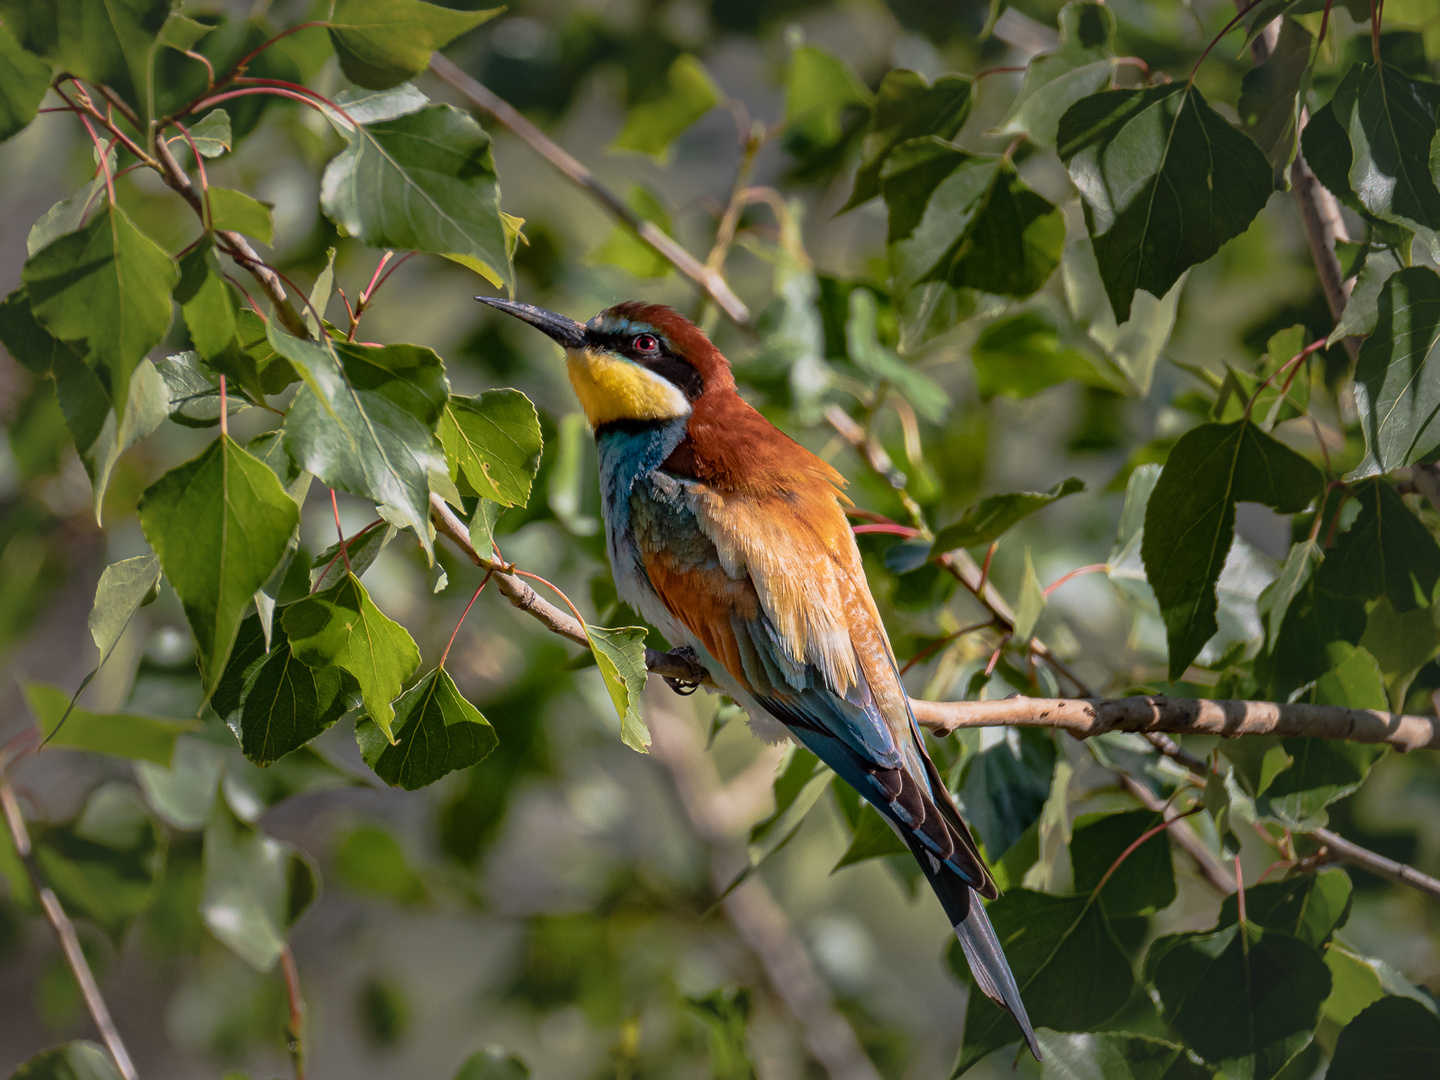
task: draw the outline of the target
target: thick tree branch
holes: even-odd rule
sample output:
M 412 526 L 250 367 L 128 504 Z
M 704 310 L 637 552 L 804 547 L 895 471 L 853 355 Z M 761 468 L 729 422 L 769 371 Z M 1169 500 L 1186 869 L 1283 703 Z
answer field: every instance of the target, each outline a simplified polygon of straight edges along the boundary
M 1245 701 L 1225 701 L 1140 696 L 1117 699 L 1042 699 L 1019 697 L 989 701 L 937 702 L 913 701 L 916 719 L 940 737 L 960 728 L 1000 726 L 1058 727 L 1082 739 L 1112 731 L 1235 736 L 1262 735 L 1340 739 L 1366 743 L 1383 743 L 1403 752 L 1418 749 L 1440 749 L 1440 719 L 1332 706 Z
M 547 136 L 513 107 L 438 52 L 431 56 L 430 70 L 469 101 L 516 135 L 558 171 L 594 198 L 611 216 L 630 229 L 645 243 L 701 288 L 734 323 L 747 327 L 751 318 L 748 308 L 732 291 L 719 271 L 702 263 L 654 224 L 643 219 L 598 180 L 592 172 Z
M 24 866 L 32 888 L 59 941 L 65 960 L 79 988 L 86 1007 L 121 1077 L 125 1080 L 136 1080 L 137 1073 L 83 952 L 73 925 L 55 893 L 45 883 L 34 855 L 27 829 L 12 787 L 0 776 L 0 802 L 13 845 Z

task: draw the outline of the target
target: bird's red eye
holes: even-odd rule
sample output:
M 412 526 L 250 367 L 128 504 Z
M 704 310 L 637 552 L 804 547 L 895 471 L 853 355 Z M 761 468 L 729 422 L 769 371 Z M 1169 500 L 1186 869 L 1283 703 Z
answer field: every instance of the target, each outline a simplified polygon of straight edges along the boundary
M 645 354 L 652 354 L 657 352 L 659 347 L 656 337 L 650 334 L 640 334 L 634 338 L 632 343 L 635 350 L 640 353 Z

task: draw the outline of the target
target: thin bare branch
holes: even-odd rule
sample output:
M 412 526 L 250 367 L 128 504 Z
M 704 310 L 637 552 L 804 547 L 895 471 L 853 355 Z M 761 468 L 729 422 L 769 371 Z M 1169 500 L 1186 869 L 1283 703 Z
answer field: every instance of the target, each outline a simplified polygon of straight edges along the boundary
M 506 102 L 438 52 L 431 56 L 430 70 L 439 78 L 522 140 L 559 172 L 595 199 L 610 215 L 630 229 L 644 242 L 702 289 L 734 323 L 747 328 L 751 317 L 748 308 L 732 291 L 719 271 L 703 264 L 653 223 L 644 220 L 598 180 L 593 173 Z
M 1018 697 L 989 701 L 913 702 L 917 721 L 930 727 L 938 737 L 960 728 L 1002 726 L 1060 728 L 1082 739 L 1112 731 L 1234 736 L 1257 735 L 1342 739 L 1365 743 L 1383 743 L 1403 752 L 1419 749 L 1440 749 L 1440 718 L 1311 704 L 1183 699 L 1160 696 L 1137 696 L 1118 699 L 1045 699 Z
M 831 992 L 815 969 L 794 926 L 759 876 L 753 876 L 721 901 L 729 921 L 762 966 L 768 982 L 797 1023 L 808 1051 L 834 1080 L 880 1080 L 848 1020 L 835 1007 Z M 679 716 L 668 712 L 652 720 L 652 755 L 670 771 L 680 802 L 697 833 L 712 846 L 712 880 L 718 884 L 732 879 L 737 841 L 735 814 L 727 812 L 724 788 L 697 732 Z M 761 758 L 770 762 L 773 775 L 774 758 L 766 754 Z
M 72 923 L 55 893 L 45 884 L 34 855 L 27 830 L 12 786 L 0 775 L 0 801 L 13 845 L 25 868 L 32 888 L 59 941 L 66 962 L 79 988 L 86 1007 L 122 1080 L 136 1080 L 137 1073 L 84 954 Z

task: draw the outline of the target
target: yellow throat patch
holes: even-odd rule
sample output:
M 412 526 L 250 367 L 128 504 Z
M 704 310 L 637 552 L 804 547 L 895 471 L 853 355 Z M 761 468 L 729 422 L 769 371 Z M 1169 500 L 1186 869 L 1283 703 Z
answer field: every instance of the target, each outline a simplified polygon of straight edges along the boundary
M 571 384 L 592 428 L 618 420 L 666 420 L 688 415 L 692 407 L 683 392 L 667 380 L 633 362 L 594 350 L 568 349 L 567 354 L 567 370 Z

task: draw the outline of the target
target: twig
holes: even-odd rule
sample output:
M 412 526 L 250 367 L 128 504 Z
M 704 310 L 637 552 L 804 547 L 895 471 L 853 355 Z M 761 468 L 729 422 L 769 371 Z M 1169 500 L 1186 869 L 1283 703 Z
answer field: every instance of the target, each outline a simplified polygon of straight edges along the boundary
M 305 1065 L 304 1027 L 305 1009 L 295 957 L 290 947 L 287 943 L 281 947 L 279 957 L 285 984 L 288 1004 L 287 1039 L 287 1049 L 291 1060 L 294 1080 L 306 1080 Z
M 1440 881 L 1409 866 L 1380 855 L 1350 841 L 1323 827 L 1308 834 L 1321 844 L 1325 852 L 1334 860 L 1358 867 L 1398 884 L 1409 886 L 1436 900 L 1440 900 Z
M 880 1080 L 849 1022 L 835 1007 L 831 992 L 815 969 L 791 921 L 760 878 L 754 875 L 723 899 L 722 905 L 733 928 L 757 958 L 772 988 L 797 1022 L 807 1049 L 833 1080 Z M 652 755 L 670 771 L 680 802 L 695 831 L 711 846 L 712 883 L 726 882 L 732 877 L 736 842 L 734 815 L 724 812 L 724 789 L 697 733 L 678 716 L 668 713 L 652 724 Z
M 912 702 L 917 721 L 941 736 L 962 728 L 999 726 L 1060 728 L 1081 739 L 1113 731 L 1166 733 L 1227 736 L 1262 735 L 1339 739 L 1390 746 L 1403 753 L 1418 749 L 1440 749 L 1440 719 L 1323 705 L 1171 698 L 1163 696 L 1139 696 L 1116 699 L 1044 699 L 1019 697 L 988 701 Z
M 741 326 L 748 326 L 751 318 L 748 308 L 731 290 L 719 272 L 704 265 L 654 224 L 644 220 L 598 180 L 592 172 L 548 137 L 514 108 L 438 52 L 431 56 L 430 70 L 469 101 L 508 129 L 571 181 L 587 192 L 611 215 L 634 232 L 644 242 L 708 294 L 732 321 Z
M 24 865 L 32 888 L 59 941 L 66 961 L 79 988 L 87 1009 L 119 1073 L 123 1080 L 136 1080 L 137 1073 L 79 943 L 74 927 L 55 893 L 46 885 L 39 869 L 17 800 L 8 781 L 0 776 L 0 801 L 15 850 Z

